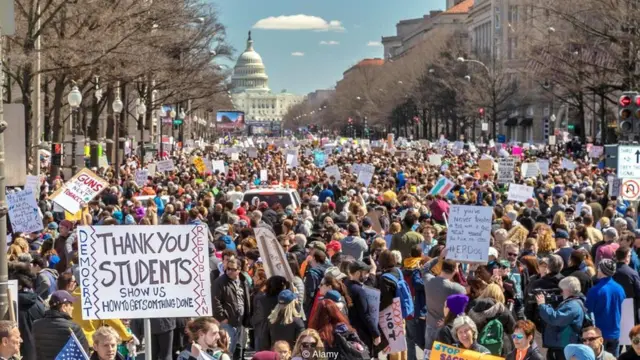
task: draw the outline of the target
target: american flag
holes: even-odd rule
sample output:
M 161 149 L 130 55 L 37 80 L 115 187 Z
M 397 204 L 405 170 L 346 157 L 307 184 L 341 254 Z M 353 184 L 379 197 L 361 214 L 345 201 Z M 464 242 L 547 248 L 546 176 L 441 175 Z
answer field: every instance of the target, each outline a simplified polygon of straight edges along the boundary
M 89 358 L 85 352 L 82 346 L 73 332 L 71 332 L 71 335 L 68 341 L 57 356 L 56 356 L 55 360 L 89 360 Z

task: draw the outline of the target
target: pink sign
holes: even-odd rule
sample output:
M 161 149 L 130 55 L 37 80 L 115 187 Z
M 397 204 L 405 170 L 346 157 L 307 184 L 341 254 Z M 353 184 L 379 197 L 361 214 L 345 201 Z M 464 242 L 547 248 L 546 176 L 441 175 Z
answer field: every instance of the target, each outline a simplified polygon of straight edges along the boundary
M 513 146 L 512 151 L 512 155 L 522 157 L 523 155 L 523 149 L 521 147 L 517 146 Z

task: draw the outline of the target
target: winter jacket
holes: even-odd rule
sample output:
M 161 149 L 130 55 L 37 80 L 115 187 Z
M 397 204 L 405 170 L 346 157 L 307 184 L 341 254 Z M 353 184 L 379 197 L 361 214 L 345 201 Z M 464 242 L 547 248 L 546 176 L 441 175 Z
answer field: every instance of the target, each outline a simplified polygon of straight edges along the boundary
M 71 316 L 60 311 L 51 309 L 46 311 L 43 318 L 35 321 L 33 325 L 33 335 L 36 346 L 36 359 L 41 360 L 54 360 L 70 338 L 70 329 L 74 333 L 86 353 L 89 353 L 89 346 L 86 338 L 81 328 L 73 322 Z
M 444 344 L 451 345 L 455 344 L 455 340 L 452 333 L 452 323 L 450 324 L 444 325 L 443 327 L 439 328 L 434 339 L 434 341 L 440 342 Z
M 580 282 L 581 288 L 581 292 L 585 294 L 587 293 L 589 289 L 593 286 L 593 281 L 591 277 L 584 271 L 578 266 L 572 266 L 562 270 L 561 274 L 566 277 L 567 276 L 572 276 L 577 278 Z
M 268 331 L 270 342 L 266 344 L 267 350 L 271 348 L 271 345 L 278 341 L 286 341 L 293 350 L 293 348 L 297 339 L 300 334 L 305 328 L 304 322 L 300 317 L 294 318 L 292 323 L 288 324 L 285 324 L 279 321 L 274 324 L 268 322 Z
M 410 257 L 411 248 L 422 243 L 424 239 L 422 235 L 410 229 L 404 229 L 404 231 L 396 234 L 392 237 L 390 250 L 398 250 L 401 254 L 403 259 Z
M 534 348 L 532 344 L 527 350 L 527 351 L 523 359 L 518 359 L 521 360 L 544 360 L 544 358 L 537 347 Z M 505 360 L 516 360 L 517 354 L 517 350 L 515 349 L 507 355 Z
M 18 324 L 21 337 L 23 341 L 20 347 L 20 351 L 23 360 L 36 360 L 36 350 L 33 332 L 33 325 L 34 321 L 43 318 L 46 309 L 42 299 L 32 292 L 28 292 L 20 291 L 18 294 Z
M 594 320 L 598 327 L 602 332 L 603 338 L 607 340 L 616 339 L 620 338 L 621 309 L 623 301 L 626 297 L 623 287 L 619 284 L 611 277 L 607 277 L 599 280 L 587 293 L 585 305 L 589 312 L 594 313 Z
M 503 338 L 502 357 L 510 353 L 514 348 L 511 336 L 515 328 L 515 320 L 511 312 L 505 305 L 490 298 L 478 298 L 472 310 L 471 308 L 468 315 L 475 323 L 478 330 L 478 334 L 482 333 L 483 328 L 492 320 L 497 319 L 503 324 Z
M 57 273 L 63 273 L 67 268 L 71 259 L 73 251 L 73 246 L 75 242 L 75 233 L 70 233 L 66 238 L 61 235 L 57 237 L 54 243 L 54 248 L 59 256 L 60 260 L 56 266 Z
M 543 346 L 547 348 L 560 349 L 571 343 L 578 343 L 581 335 L 581 329 L 584 319 L 585 314 L 583 310 L 583 306 L 579 302 L 585 302 L 584 296 L 580 295 L 564 299 L 555 310 L 550 304 L 543 304 L 538 306 L 538 312 L 544 325 L 543 336 Z
M 307 270 L 304 276 L 304 288 L 305 290 L 303 306 L 306 317 L 310 318 L 311 307 L 312 308 L 316 293 L 323 278 L 325 272 L 330 265 L 325 263 L 326 264 L 319 264 L 314 267 Z
M 268 318 L 272 311 L 278 304 L 278 300 L 277 296 L 270 296 L 264 293 L 260 293 L 253 298 L 253 312 L 251 318 L 251 324 L 254 329 L 254 337 L 260 341 L 256 341 L 256 351 L 264 351 L 269 350 L 273 341 L 270 337 Z
M 100 360 L 100 359 L 97 352 L 95 352 L 91 355 L 90 360 Z M 119 353 L 116 353 L 115 360 L 125 360 L 125 357 Z
M 378 319 L 375 320 L 373 310 L 379 305 L 375 303 L 369 303 L 367 295 L 363 284 L 356 281 L 349 280 L 345 280 L 345 284 L 352 301 L 353 305 L 350 309 L 349 314 L 349 321 L 352 326 L 357 332 L 361 340 L 368 346 L 372 346 L 373 339 L 380 336 L 380 331 L 377 325 Z
M 247 280 L 243 274 L 239 274 L 240 284 L 244 290 L 244 313 L 242 317 L 239 316 L 236 306 L 238 302 L 237 294 L 231 280 L 227 274 L 223 274 L 215 280 L 212 286 L 213 317 L 220 322 L 227 320 L 229 325 L 233 327 L 250 325 L 251 303 L 250 294 L 251 294 Z
M 97 329 L 105 325 L 113 328 L 124 342 L 130 341 L 133 337 L 127 330 L 126 326 L 118 319 L 96 320 L 84 320 L 82 316 L 81 295 L 81 288 L 79 285 L 72 293 L 76 300 L 74 304 L 72 315 L 72 320 L 81 327 L 87 339 L 89 346 L 93 347 L 93 335 Z
M 51 292 L 57 290 L 57 286 L 56 284 L 58 276 L 58 272 L 53 269 L 45 268 L 39 272 L 36 278 L 35 285 L 35 293 L 43 299 L 46 299 L 50 296 Z

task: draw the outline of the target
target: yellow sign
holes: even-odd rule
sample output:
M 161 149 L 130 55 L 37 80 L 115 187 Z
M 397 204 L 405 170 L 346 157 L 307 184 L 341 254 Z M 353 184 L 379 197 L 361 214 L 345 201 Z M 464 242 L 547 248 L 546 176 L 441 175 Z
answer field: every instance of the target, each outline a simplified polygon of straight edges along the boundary
M 193 163 L 197 170 L 200 174 L 204 174 L 206 170 L 206 166 L 202 158 L 200 157 L 195 157 L 194 156 Z
M 481 353 L 456 347 L 435 341 L 433 344 L 433 347 L 430 354 L 429 360 L 504 360 L 504 358 L 499 357 L 488 354 L 481 354 Z

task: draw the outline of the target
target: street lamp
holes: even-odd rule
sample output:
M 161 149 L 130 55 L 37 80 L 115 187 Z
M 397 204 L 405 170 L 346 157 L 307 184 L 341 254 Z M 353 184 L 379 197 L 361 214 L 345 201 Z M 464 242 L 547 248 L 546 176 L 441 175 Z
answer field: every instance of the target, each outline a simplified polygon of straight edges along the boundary
M 74 85 L 71 91 L 68 95 L 67 99 L 72 111 L 72 167 L 71 165 L 72 175 L 77 174 L 76 154 L 77 138 L 76 140 L 77 130 L 76 130 L 78 119 L 78 109 L 82 102 L 82 95 L 78 89 L 77 85 Z
M 146 111 L 146 106 L 143 99 L 140 98 L 136 107 L 136 111 L 138 115 L 138 119 L 140 127 L 140 145 L 141 163 L 142 163 L 145 155 L 144 142 L 145 119 Z
M 175 149 L 175 126 L 174 122 L 176 119 L 177 114 L 174 108 L 170 112 L 170 116 L 172 120 L 171 125 L 171 132 L 172 142 L 171 151 L 173 152 Z
M 118 94 L 112 104 L 112 108 L 116 116 L 116 120 L 115 124 L 116 128 L 116 141 L 115 166 L 115 177 L 119 179 L 119 175 L 120 165 L 119 167 L 120 159 L 120 139 L 119 135 L 120 125 L 120 119 L 124 106 Z

